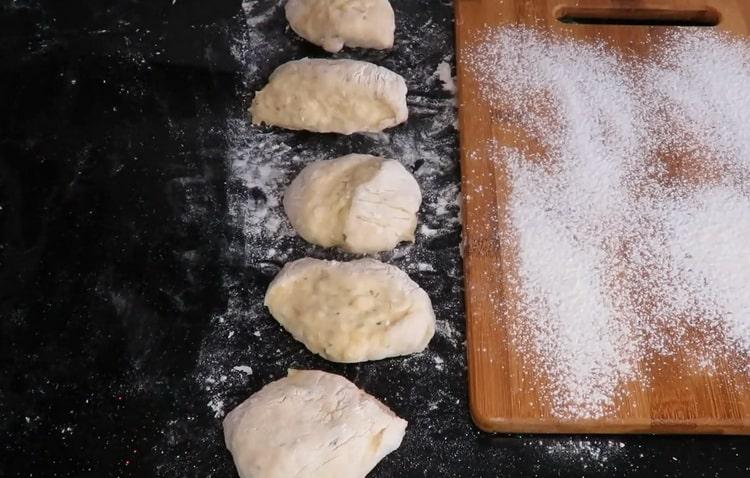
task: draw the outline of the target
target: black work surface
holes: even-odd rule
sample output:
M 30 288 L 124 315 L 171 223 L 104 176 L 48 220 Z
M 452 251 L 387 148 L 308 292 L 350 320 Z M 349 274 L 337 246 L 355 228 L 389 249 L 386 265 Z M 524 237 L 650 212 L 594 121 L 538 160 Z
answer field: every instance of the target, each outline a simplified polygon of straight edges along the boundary
M 101 0 L 97 2 L 4 0 L 0 14 L 0 382 L 0 477 L 164 476 L 229 477 L 235 473 L 221 433 L 221 415 L 290 367 L 324 369 L 342 374 L 383 401 L 410 423 L 404 443 L 371 473 L 372 477 L 619 476 L 749 476 L 750 440 L 742 437 L 642 437 L 494 436 L 477 431 L 467 412 L 457 202 L 439 207 L 439 191 L 456 192 L 459 178 L 455 130 L 443 119 L 454 120 L 450 95 L 433 73 L 442 60 L 452 61 L 452 8 L 448 1 L 396 0 L 399 41 L 392 52 L 345 52 L 345 56 L 359 57 L 383 64 L 407 77 L 412 118 L 388 136 L 339 137 L 239 127 L 249 92 L 259 88 L 276 65 L 305 55 L 326 56 L 287 30 L 279 2 L 270 0 L 192 0 Z M 284 140 L 278 155 L 331 157 L 356 150 L 394 156 L 422 150 L 442 158 L 444 166 L 425 173 L 427 158 L 401 157 L 427 189 L 422 221 L 429 227 L 417 236 L 417 244 L 380 257 L 404 268 L 432 295 L 440 330 L 423 355 L 356 365 L 335 365 L 312 355 L 280 329 L 261 307 L 263 291 L 283 261 L 307 255 L 339 257 L 288 235 L 261 238 L 236 209 L 246 202 L 245 214 L 262 211 L 278 192 L 240 182 L 232 171 L 232 155 L 253 154 L 253 142 Z M 248 130 L 245 145 L 231 134 Z M 283 165 L 297 171 L 303 163 L 291 161 Z

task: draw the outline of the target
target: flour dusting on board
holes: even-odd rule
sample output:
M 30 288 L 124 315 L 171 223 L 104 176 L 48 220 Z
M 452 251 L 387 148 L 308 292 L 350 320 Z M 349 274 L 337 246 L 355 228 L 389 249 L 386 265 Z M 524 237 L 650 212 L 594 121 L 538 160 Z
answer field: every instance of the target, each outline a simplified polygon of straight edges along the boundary
M 681 279 L 679 284 L 689 290 L 687 295 L 676 294 L 672 297 L 691 297 L 688 307 L 696 306 L 706 311 L 710 319 L 720 322 L 723 333 L 746 353 L 750 354 L 750 271 L 750 198 L 732 188 L 716 187 L 697 191 L 685 201 L 678 202 L 668 208 L 664 220 L 669 232 L 667 245 L 672 268 Z
M 503 240 L 518 252 L 516 277 L 505 278 L 515 286 L 517 321 L 512 322 L 511 339 L 533 376 L 546 376 L 549 383 L 542 392 L 553 414 L 563 417 L 596 417 L 615 412 L 626 384 L 634 382 L 647 389 L 651 370 L 684 346 L 695 347 L 695 363 L 686 364 L 687 370 L 713 370 L 717 359 L 730 360 L 738 370 L 747 370 L 750 347 L 750 185 L 750 47 L 715 32 L 673 33 L 648 65 L 617 55 L 604 43 L 592 45 L 549 36 L 524 27 L 506 27 L 489 31 L 469 56 L 470 67 L 484 85 L 481 93 L 508 126 L 522 131 L 519 144 L 487 145 L 490 157 L 501 165 L 511 184 L 505 220 L 509 226 Z M 683 167 L 675 174 L 662 159 L 665 150 L 678 155 Z M 700 329 L 703 343 L 688 343 L 694 329 Z

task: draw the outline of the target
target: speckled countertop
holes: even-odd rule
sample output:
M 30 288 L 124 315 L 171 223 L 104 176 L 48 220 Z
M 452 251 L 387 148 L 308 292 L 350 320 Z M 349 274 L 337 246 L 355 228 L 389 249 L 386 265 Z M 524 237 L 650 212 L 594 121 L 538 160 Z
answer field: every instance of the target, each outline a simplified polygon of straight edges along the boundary
M 369 475 L 375 477 L 615 476 L 747 476 L 750 472 L 750 439 L 737 437 L 596 437 L 488 435 L 475 429 L 467 411 L 458 194 L 459 176 L 454 101 L 446 71 L 454 63 L 451 2 L 434 0 L 393 1 L 398 20 L 396 47 L 388 52 L 346 51 L 338 56 L 370 60 L 403 74 L 409 86 L 410 122 L 380 135 L 343 137 L 249 127 L 244 112 L 250 92 L 261 87 L 275 66 L 295 58 L 327 55 L 299 39 L 286 26 L 280 2 L 263 0 L 46 1 L 5 0 L 0 8 L 2 71 L 0 78 L 0 399 L 0 476 L 77 477 L 87 476 L 234 477 L 232 462 L 222 443 L 221 416 L 268 381 L 284 376 L 286 368 L 318 368 L 342 374 L 379 398 L 410 423 L 404 443 Z M 307 161 L 357 151 L 399 158 L 416 176 L 425 193 L 416 243 L 379 257 L 403 268 L 431 294 L 438 318 L 438 331 L 425 354 L 356 365 L 331 364 L 307 352 L 270 318 L 261 305 L 266 285 L 285 261 L 304 256 L 347 258 L 345 254 L 313 248 L 294 236 L 279 209 L 280 190 Z

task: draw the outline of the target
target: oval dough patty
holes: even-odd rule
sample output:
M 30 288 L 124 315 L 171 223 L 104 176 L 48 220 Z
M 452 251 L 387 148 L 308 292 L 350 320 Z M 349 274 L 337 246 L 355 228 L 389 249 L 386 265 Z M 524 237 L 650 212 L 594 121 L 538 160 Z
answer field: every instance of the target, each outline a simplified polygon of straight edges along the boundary
M 415 179 L 399 162 L 369 155 L 351 154 L 334 159 L 314 162 L 305 167 L 288 187 L 284 196 L 284 208 L 296 232 L 309 242 L 326 247 L 339 246 L 348 251 L 358 253 L 371 253 L 393 249 L 400 241 L 413 241 L 417 220 L 416 214 L 421 204 L 421 192 Z
M 241 478 L 288 478 L 292 477 L 321 478 L 363 478 L 385 456 L 400 446 L 407 423 L 384 405 L 341 376 L 318 371 L 302 371 L 290 370 L 287 377 L 268 384 L 229 413 L 223 423 L 225 441 Z
M 344 46 L 383 49 L 391 48 L 394 42 L 395 20 L 394 12 L 388 0 L 288 0 L 285 9 L 287 19 L 292 29 L 301 37 L 333 53 L 340 51 Z
M 331 361 L 347 363 L 374 360 L 420 352 L 427 346 L 435 331 L 435 317 L 428 294 L 398 268 L 373 259 L 364 259 L 347 262 L 328 261 L 309 258 L 304 258 L 285 265 L 271 283 L 266 293 L 264 303 L 278 322 L 311 351 Z
M 289 129 L 350 134 L 357 132 L 378 132 L 406 121 L 408 114 L 406 99 L 407 88 L 404 79 L 396 73 L 371 63 L 352 60 L 305 59 L 284 63 L 272 73 L 268 84 L 254 96 L 250 109 L 253 123 L 275 125 Z

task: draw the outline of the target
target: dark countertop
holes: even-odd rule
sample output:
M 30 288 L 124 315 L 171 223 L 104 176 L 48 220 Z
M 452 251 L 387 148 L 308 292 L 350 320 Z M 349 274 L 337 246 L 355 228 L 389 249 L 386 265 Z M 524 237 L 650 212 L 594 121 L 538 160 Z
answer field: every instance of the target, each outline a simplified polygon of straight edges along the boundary
M 372 60 L 404 75 L 409 83 L 410 122 L 383 135 L 335 136 L 251 128 L 243 119 L 248 93 L 260 87 L 276 65 L 306 55 L 327 56 L 289 32 L 277 0 L 237 0 L 61 1 L 5 0 L 0 8 L 2 67 L 0 78 L 0 325 L 0 477 L 164 476 L 235 477 L 221 434 L 221 415 L 290 367 L 319 368 L 342 374 L 382 400 L 410 423 L 403 445 L 376 468 L 371 477 L 620 476 L 750 476 L 750 439 L 739 437 L 677 437 L 621 436 L 596 437 L 489 435 L 475 429 L 467 412 L 457 194 L 459 171 L 452 95 L 443 88 L 435 70 L 442 61 L 452 62 L 452 8 L 449 1 L 396 0 L 398 45 L 390 52 L 345 51 L 342 56 Z M 427 352 L 411 357 L 354 365 L 331 364 L 307 352 L 272 320 L 260 305 L 266 285 L 284 261 L 307 255 L 342 258 L 346 255 L 311 247 L 289 233 L 288 226 L 276 224 L 279 188 L 309 159 L 357 150 L 398 157 L 414 172 L 426 193 L 416 245 L 406 245 L 380 258 L 401 266 L 432 295 L 440 327 Z

